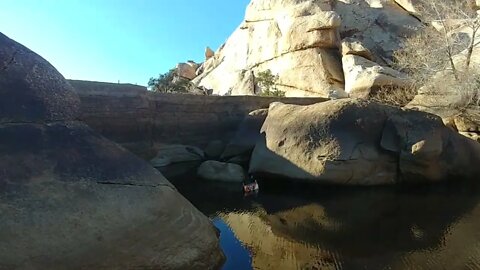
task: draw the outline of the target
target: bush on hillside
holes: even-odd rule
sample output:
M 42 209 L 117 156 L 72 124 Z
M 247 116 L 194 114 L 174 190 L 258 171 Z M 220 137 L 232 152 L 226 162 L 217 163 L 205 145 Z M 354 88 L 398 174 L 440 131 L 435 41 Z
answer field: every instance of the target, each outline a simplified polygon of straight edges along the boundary
M 480 90 L 478 71 L 472 67 L 472 58 L 480 30 L 480 22 L 475 10 L 472 8 L 471 1 L 445 0 L 422 1 L 419 10 L 426 25 L 417 35 L 407 38 L 402 49 L 394 53 L 395 67 L 400 70 L 407 73 L 415 82 L 412 88 L 422 92 L 433 91 L 443 93 L 451 93 L 458 94 L 462 100 L 458 106 L 479 105 Z M 407 89 L 407 96 L 412 89 Z
M 371 99 L 378 102 L 390 105 L 399 107 L 403 107 L 410 103 L 413 99 L 417 93 L 414 85 L 411 85 L 403 87 L 385 85 L 375 91 L 372 91 Z

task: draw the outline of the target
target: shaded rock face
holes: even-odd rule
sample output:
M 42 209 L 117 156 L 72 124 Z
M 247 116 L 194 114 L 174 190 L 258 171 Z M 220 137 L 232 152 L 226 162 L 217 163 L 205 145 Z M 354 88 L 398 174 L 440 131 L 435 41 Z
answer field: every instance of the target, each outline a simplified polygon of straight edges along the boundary
M 444 180 L 452 176 L 475 179 L 480 171 L 475 165 L 480 163 L 480 145 L 458 134 L 444 126 L 440 118 L 436 116 L 416 111 L 407 111 L 371 102 L 351 99 L 326 102 L 308 106 L 285 105 L 280 103 L 273 103 L 270 107 L 267 117 L 261 131 L 264 135 L 264 139 L 257 142 L 250 164 L 250 172 L 278 175 L 310 182 L 358 185 L 392 184 L 402 182 L 428 182 Z
M 243 169 L 240 165 L 230 163 L 226 163 L 210 160 L 211 161 L 206 161 L 201 164 L 197 171 L 198 176 L 204 179 L 214 181 L 227 182 L 231 182 L 240 183 L 246 179 L 245 173 Z
M 0 269 L 191 269 L 214 269 L 222 263 L 223 255 L 219 247 L 217 233 L 210 221 L 177 192 L 175 188 L 155 169 L 116 144 L 97 134 L 84 124 L 73 120 L 78 97 L 64 78 L 39 56 L 3 36 L 0 42 L 0 53 L 12 47 L 19 47 L 21 52 L 15 59 L 15 69 L 7 69 L 6 75 L 1 74 L 1 92 L 11 94 L 20 101 L 14 105 L 26 107 L 27 111 L 13 110 L 1 111 L 0 116 L 10 121 L 0 123 L 0 211 L 2 215 L 0 223 Z M 31 116 L 28 107 L 32 104 L 40 106 L 44 114 Z M 33 101 L 23 105 L 22 100 Z M 61 107 L 67 104 L 75 107 Z
M 17 122 L 40 122 L 64 120 L 72 120 L 78 117 L 79 113 L 79 98 L 74 92 L 72 88 L 56 70 L 53 66 L 36 54 L 20 44 L 19 44 L 0 33 L 0 123 Z
M 398 49 L 403 39 L 408 36 L 413 34 L 422 27 L 422 23 L 394 1 L 390 0 L 341 0 L 337 1 L 333 1 L 334 10 L 338 13 L 342 20 L 339 30 L 341 38 L 351 37 L 357 39 L 367 48 L 372 52 L 375 57 L 374 61 L 382 65 L 389 63 L 394 51 Z
M 156 157 L 149 162 L 155 167 L 161 167 L 166 166 L 170 164 L 203 160 L 206 154 L 202 150 L 198 148 L 193 146 L 181 145 L 162 145 L 157 147 L 158 153 Z
M 235 134 L 228 144 L 223 152 L 221 157 L 224 159 L 242 155 L 246 154 L 250 155 L 254 148 L 257 142 L 261 137 L 260 131 L 263 124 L 266 118 L 268 113 L 268 109 L 259 109 L 249 113 L 240 124 Z
M 80 81 L 70 81 L 81 98 L 81 115 L 80 119 L 102 135 L 120 144 L 139 156 L 149 160 L 156 156 L 163 144 L 185 144 L 199 147 L 203 149 L 208 143 L 214 140 L 221 140 L 227 142 L 235 133 L 239 125 L 248 113 L 256 109 L 267 108 L 271 102 L 280 101 L 284 103 L 303 104 L 311 104 L 327 100 L 322 98 L 284 98 L 249 96 L 231 96 L 225 97 L 215 96 L 182 95 L 148 92 L 144 87 L 122 84 Z
M 382 0 L 378 1 L 356 0 L 327 1 L 285 0 L 252 0 L 247 9 L 244 21 L 217 52 L 203 66 L 203 72 L 192 81 L 196 84 L 214 90 L 215 94 L 233 93 L 238 95 L 255 93 L 254 89 L 244 87 L 243 81 L 247 80 L 246 76 L 251 74 L 247 71 L 259 72 L 269 69 L 280 78 L 276 86 L 288 96 L 315 96 L 328 97 L 331 91 L 344 91 L 344 78 L 340 53 L 342 38 L 352 38 L 358 40 L 364 47 L 363 51 L 369 51 L 369 58 L 381 65 L 389 64 L 393 51 L 397 49 L 403 38 L 414 33 L 422 25 L 417 19 L 393 1 Z

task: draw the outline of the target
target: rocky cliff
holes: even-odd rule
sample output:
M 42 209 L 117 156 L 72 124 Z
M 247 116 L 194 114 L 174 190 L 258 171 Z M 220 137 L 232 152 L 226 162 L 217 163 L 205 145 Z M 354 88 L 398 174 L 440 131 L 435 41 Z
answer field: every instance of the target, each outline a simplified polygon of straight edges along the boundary
M 345 0 L 333 1 L 327 0 L 317 1 L 295 0 L 252 0 L 247 8 L 244 20 L 228 39 L 200 68 L 193 82 L 199 86 L 213 89 L 214 94 L 252 95 L 259 91 L 256 86 L 256 74 L 267 69 L 279 75 L 278 88 L 286 92 L 286 96 L 319 96 L 323 97 L 345 95 L 344 91 L 351 92 L 350 85 L 355 84 L 355 80 L 362 80 L 364 87 L 370 87 L 385 84 L 397 84 L 399 75 L 388 70 L 393 51 L 397 49 L 402 39 L 414 33 L 421 25 L 415 14 L 414 6 L 407 0 Z M 342 59 L 342 54 L 352 54 L 368 61 L 367 70 L 361 68 L 351 74 L 352 61 Z M 343 51 L 345 43 L 353 42 L 360 45 Z M 354 82 L 349 82 L 347 76 L 353 78 Z M 383 75 L 386 69 L 388 76 Z

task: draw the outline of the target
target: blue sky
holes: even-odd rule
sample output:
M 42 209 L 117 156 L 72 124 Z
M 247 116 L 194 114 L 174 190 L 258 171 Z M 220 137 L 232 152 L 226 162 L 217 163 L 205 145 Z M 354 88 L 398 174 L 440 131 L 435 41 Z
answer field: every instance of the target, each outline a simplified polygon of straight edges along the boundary
M 190 60 L 203 61 L 205 47 L 210 46 L 214 51 L 223 43 L 242 21 L 249 0 L 0 0 L 0 32 L 21 43 L 42 56 L 55 66 L 67 78 L 115 82 L 119 81 L 146 85 L 149 78 L 165 72 L 180 62 Z

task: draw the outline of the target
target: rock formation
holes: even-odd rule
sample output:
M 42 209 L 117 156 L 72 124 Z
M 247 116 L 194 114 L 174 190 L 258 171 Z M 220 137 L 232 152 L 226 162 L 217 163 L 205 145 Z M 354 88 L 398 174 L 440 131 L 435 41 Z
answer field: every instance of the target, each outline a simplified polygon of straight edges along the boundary
M 411 82 L 406 75 L 391 68 L 387 67 L 383 67 L 361 56 L 352 53 L 346 55 L 342 58 L 344 74 L 345 74 L 345 90 L 351 97 L 368 98 L 376 90 L 382 87 L 387 86 L 405 87 L 409 86 Z
M 261 131 L 265 136 L 255 146 L 250 164 L 250 173 L 264 173 L 282 176 L 308 182 L 359 185 L 393 184 L 403 182 L 431 182 L 445 180 L 451 177 L 476 179 L 480 171 L 475 164 L 480 164 L 480 145 L 458 134 L 445 126 L 439 117 L 421 112 L 405 110 L 371 102 L 352 99 L 343 99 L 306 106 L 286 105 L 279 103 L 272 103 Z
M 215 53 L 210 47 L 206 47 L 205 52 L 205 59 L 206 61 L 213 57 L 215 54 Z
M 0 269 L 202 269 L 214 269 L 222 263 L 223 255 L 219 247 L 217 232 L 209 220 L 180 195 L 172 185 L 156 170 L 124 149 L 96 133 L 83 123 L 76 120 L 79 114 L 79 99 L 68 82 L 46 61 L 25 47 L 0 34 L 0 253 Z
M 181 63 L 177 64 L 176 70 L 176 74 L 182 78 L 191 80 L 196 77 L 196 71 L 199 67 L 200 65 L 192 61 L 188 61 L 187 63 Z
M 342 60 L 340 54 L 342 50 L 341 39 L 350 38 L 358 40 L 368 53 L 368 58 L 383 66 L 388 65 L 393 52 L 403 38 L 415 32 L 421 25 L 417 18 L 392 0 L 371 1 L 361 0 L 321 1 L 279 0 L 252 0 L 247 9 L 244 21 L 215 54 L 202 65 L 202 72 L 192 81 L 196 84 L 213 90 L 215 94 L 251 95 L 256 93 L 255 84 L 243 82 L 255 80 L 255 76 L 258 72 L 269 70 L 280 76 L 276 87 L 285 92 L 287 96 L 318 96 L 327 97 L 334 91 L 339 97 L 344 89 L 345 78 L 342 70 Z

